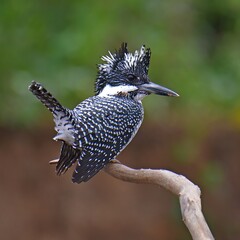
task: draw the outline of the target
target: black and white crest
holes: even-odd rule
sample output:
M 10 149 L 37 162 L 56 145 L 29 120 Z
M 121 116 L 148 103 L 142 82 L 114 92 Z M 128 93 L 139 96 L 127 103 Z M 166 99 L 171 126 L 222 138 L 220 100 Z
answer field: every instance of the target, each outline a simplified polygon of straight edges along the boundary
M 106 63 L 98 64 L 98 74 L 95 86 L 95 91 L 97 95 L 108 83 L 114 79 L 118 79 L 118 81 L 120 77 L 122 80 L 128 76 L 129 74 L 133 74 L 137 76 L 147 76 L 150 62 L 151 53 L 150 48 L 146 49 L 144 45 L 140 48 L 139 52 L 137 49 L 134 53 L 128 52 L 127 43 L 122 43 L 120 49 L 114 53 L 109 52 L 109 55 L 103 56 L 101 59 Z

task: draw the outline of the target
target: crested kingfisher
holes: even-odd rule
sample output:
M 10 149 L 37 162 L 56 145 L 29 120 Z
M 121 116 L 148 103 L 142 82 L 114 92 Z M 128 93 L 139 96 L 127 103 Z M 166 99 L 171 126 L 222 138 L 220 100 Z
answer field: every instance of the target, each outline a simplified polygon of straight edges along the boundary
M 165 96 L 178 96 L 178 94 L 171 90 L 149 81 L 148 72 L 150 61 L 151 51 L 143 45 L 140 50 L 133 53 L 129 52 L 127 48 L 127 43 L 122 43 L 120 49 L 114 53 L 109 52 L 109 54 L 101 58 L 104 63 L 98 65 L 98 72 L 95 84 L 95 95 L 88 98 L 79 104 L 72 110 L 68 109 L 63 106 L 39 83 L 33 81 L 29 87 L 30 91 L 52 112 L 55 124 L 55 129 L 57 134 L 53 139 L 62 142 L 60 157 L 57 162 L 56 171 L 58 175 L 64 173 L 76 162 L 76 166 L 72 176 L 72 181 L 77 183 L 86 182 L 101 170 L 107 164 L 117 156 L 131 141 L 137 132 L 143 120 L 144 111 L 141 100 L 146 96 L 152 93 Z

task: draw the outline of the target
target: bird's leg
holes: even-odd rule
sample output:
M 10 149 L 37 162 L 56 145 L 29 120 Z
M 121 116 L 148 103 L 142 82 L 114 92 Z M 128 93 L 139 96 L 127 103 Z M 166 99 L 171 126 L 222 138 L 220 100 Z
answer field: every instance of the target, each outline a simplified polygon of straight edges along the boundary
M 116 159 L 115 159 L 112 160 L 108 163 L 112 163 L 117 164 L 115 163 L 120 164 L 122 163 L 118 160 Z

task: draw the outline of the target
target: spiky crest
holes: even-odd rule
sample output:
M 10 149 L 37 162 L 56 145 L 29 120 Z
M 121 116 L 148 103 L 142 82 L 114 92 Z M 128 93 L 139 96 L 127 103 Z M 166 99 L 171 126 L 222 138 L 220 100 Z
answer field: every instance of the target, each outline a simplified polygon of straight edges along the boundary
M 138 75 L 147 75 L 149 67 L 151 54 L 150 48 L 146 49 L 143 44 L 139 51 L 136 50 L 134 53 L 129 53 L 127 47 L 127 43 L 122 43 L 120 49 L 114 53 L 109 52 L 109 55 L 104 56 L 101 58 L 105 63 L 98 65 L 98 74 L 95 86 L 95 91 L 97 95 L 106 85 L 106 84 L 119 77 L 119 75 L 130 74 L 130 73 Z

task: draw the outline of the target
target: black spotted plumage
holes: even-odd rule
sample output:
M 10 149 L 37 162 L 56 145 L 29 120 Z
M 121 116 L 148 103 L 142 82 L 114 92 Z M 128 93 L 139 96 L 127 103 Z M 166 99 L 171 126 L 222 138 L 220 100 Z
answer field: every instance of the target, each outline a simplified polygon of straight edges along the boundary
M 175 92 L 149 81 L 148 72 L 151 54 L 150 49 L 146 49 L 143 45 L 140 50 L 133 53 L 128 53 L 127 44 L 124 42 L 119 50 L 112 54 L 110 51 L 108 56 L 103 56 L 102 59 L 105 63 L 98 65 L 98 73 L 95 85 L 95 91 L 96 95 L 85 100 L 78 105 L 72 110 L 63 107 L 40 83 L 32 82 L 28 89 L 53 113 L 56 133 L 54 140 L 62 141 L 62 146 L 60 156 L 56 168 L 57 174 L 60 175 L 66 172 L 74 163 L 76 166 L 73 174 L 72 181 L 78 183 L 87 181 L 91 178 L 120 153 L 129 143 L 138 131 L 143 119 L 143 109 L 141 101 L 144 97 L 152 93 L 167 96 L 179 96 Z
M 79 162 L 73 175 L 73 181 L 76 182 L 86 181 L 93 176 L 111 160 L 115 158 L 119 153 L 128 143 L 133 137 L 140 126 L 143 118 L 143 111 L 142 104 L 131 99 L 126 99 L 120 96 L 103 98 L 102 97 L 94 96 L 84 101 L 80 104 L 72 111 L 70 112 L 76 120 L 74 127 L 74 137 L 75 141 L 72 147 L 72 156 L 76 156 L 75 159 Z M 60 156 L 59 167 L 62 161 L 68 162 L 71 164 L 63 164 L 67 167 L 73 163 L 64 157 L 61 161 L 61 157 Z M 74 153 L 75 149 L 79 149 L 79 155 Z M 65 154 L 65 151 L 62 151 L 61 156 Z M 70 151 L 67 148 L 66 151 Z

